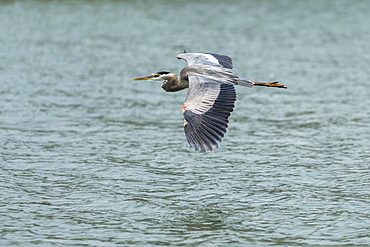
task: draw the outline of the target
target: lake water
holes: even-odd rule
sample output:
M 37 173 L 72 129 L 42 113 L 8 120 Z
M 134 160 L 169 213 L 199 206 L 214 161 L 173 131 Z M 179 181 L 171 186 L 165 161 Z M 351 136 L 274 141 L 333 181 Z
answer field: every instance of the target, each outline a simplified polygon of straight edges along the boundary
M 369 1 L 340 0 L 336 1 L 251 0 L 247 1 L 0 1 L 0 246 L 208 246 L 370 246 L 370 62 Z M 213 152 L 199 153 L 188 148 L 184 135 L 181 106 L 187 92 L 165 93 L 158 82 L 133 82 L 131 78 L 163 70 L 177 73 L 187 64 L 174 58 L 185 49 L 189 52 L 212 52 L 232 56 L 236 75 L 261 81 L 278 80 L 287 86 L 288 90 L 268 88 L 237 88 L 238 96 L 235 109 L 230 118 L 229 129 L 219 148 Z

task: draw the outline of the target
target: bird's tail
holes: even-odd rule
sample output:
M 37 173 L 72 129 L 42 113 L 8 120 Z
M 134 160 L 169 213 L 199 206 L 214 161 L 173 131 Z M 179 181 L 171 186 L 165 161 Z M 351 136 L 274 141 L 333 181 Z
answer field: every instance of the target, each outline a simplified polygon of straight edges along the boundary
M 239 81 L 238 79 L 237 84 L 242 86 L 249 87 L 253 87 L 253 83 L 254 84 L 252 79 L 239 78 Z

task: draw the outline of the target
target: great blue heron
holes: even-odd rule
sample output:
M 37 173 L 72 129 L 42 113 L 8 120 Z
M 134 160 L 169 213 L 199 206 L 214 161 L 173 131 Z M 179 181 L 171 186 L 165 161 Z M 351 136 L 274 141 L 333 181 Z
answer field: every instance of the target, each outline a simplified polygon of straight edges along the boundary
M 232 62 L 231 57 L 210 53 L 184 53 L 177 55 L 176 58 L 185 60 L 189 65 L 182 69 L 179 76 L 166 71 L 162 71 L 146 76 L 131 79 L 134 80 L 142 80 L 163 81 L 162 88 L 168 92 L 174 92 L 189 88 L 186 98 L 182 106 L 182 111 L 184 118 L 184 127 L 185 133 L 189 146 L 198 151 L 206 152 L 207 150 L 212 151 L 220 142 L 226 132 L 228 125 L 228 118 L 233 110 L 236 99 L 236 93 L 234 85 L 239 85 L 247 87 L 260 86 L 286 88 L 284 85 L 278 84 L 278 81 L 264 83 L 238 77 L 232 71 Z

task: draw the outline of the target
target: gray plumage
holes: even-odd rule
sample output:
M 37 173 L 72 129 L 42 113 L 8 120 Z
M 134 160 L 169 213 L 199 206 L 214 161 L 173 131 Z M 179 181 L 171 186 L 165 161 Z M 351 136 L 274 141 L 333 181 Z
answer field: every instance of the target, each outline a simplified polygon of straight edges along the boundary
M 228 118 L 233 110 L 236 97 L 236 93 L 234 85 L 241 85 L 249 87 L 253 86 L 252 80 L 240 78 L 233 73 L 232 68 L 232 59 L 226 56 L 213 54 L 185 53 L 177 56 L 177 58 L 184 59 L 189 64 L 180 73 L 180 78 L 188 78 L 189 84 L 189 88 L 187 96 L 183 104 L 184 125 L 185 135 L 190 146 L 197 150 L 204 152 L 208 150 L 213 150 L 220 143 L 226 132 L 228 125 Z
M 184 118 L 184 128 L 186 138 L 190 147 L 202 152 L 211 151 L 218 146 L 225 134 L 229 123 L 228 118 L 235 107 L 236 95 L 234 85 L 239 85 L 247 87 L 261 86 L 286 88 L 285 86 L 274 82 L 264 83 L 238 77 L 233 73 L 232 59 L 228 56 L 211 53 L 184 53 L 176 56 L 176 58 L 185 60 L 189 65 L 181 70 L 179 78 L 174 74 L 164 71 L 158 72 L 147 76 L 135 78 L 132 80 L 164 80 L 162 87 L 166 92 L 175 92 L 189 87 L 187 95 L 182 107 Z

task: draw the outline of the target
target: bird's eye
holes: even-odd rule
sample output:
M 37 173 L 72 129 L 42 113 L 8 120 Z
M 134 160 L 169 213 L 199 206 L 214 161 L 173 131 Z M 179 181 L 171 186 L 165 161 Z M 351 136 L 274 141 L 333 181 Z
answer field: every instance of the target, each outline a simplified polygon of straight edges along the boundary
M 153 77 L 159 77 L 159 74 L 154 74 Z

